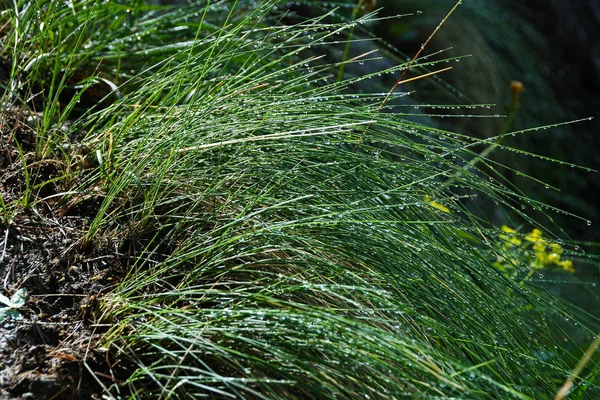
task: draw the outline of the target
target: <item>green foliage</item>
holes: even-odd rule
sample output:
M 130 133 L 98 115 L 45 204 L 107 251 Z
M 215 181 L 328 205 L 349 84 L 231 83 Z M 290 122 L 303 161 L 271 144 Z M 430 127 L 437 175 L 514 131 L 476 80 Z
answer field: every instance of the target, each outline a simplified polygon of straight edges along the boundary
M 387 93 L 354 93 L 350 88 L 376 76 L 398 72 L 404 65 L 337 81 L 340 63 L 321 56 L 332 45 L 344 46 L 348 28 L 377 16 L 370 14 L 348 22 L 331 22 L 331 14 L 299 22 L 285 20 L 282 1 L 223 1 L 176 8 L 84 0 L 59 6 L 53 2 L 21 3 L 8 14 L 15 29 L 33 25 L 39 10 L 51 32 L 30 30 L 28 40 L 7 37 L 20 57 L 29 57 L 30 82 L 47 87 L 41 153 L 58 148 L 51 128 L 70 114 L 50 104 L 68 86 L 61 70 L 76 72 L 98 63 L 83 81 L 97 86 L 112 82 L 107 107 L 83 112 L 71 129 L 86 131 L 83 141 L 99 165 L 80 185 L 80 193 L 95 184 L 103 202 L 84 239 L 90 244 L 134 241 L 137 249 L 128 275 L 103 301 L 104 316 L 114 324 L 102 343 L 133 363 L 133 372 L 125 384 L 106 389 L 113 395 L 149 398 L 231 397 L 236 398 L 552 398 L 583 352 L 564 330 L 567 324 L 587 341 L 598 327 L 596 320 L 568 306 L 533 285 L 520 285 L 491 265 L 497 257 L 511 255 L 496 230 L 466 205 L 479 195 L 528 219 L 516 205 L 526 201 L 519 192 L 473 167 L 465 168 L 477 156 L 481 165 L 494 166 L 471 149 L 482 141 L 408 121 L 403 114 L 385 112 L 399 106 L 408 93 L 393 94 L 389 108 L 379 112 Z M 571 392 L 574 399 L 598 391 L 598 365 L 592 362 Z M 364 62 L 367 55 L 342 61 L 349 65 Z M 88 85 L 74 93 L 74 102 L 92 87 Z M 517 261 L 515 269 L 528 269 L 528 264 Z

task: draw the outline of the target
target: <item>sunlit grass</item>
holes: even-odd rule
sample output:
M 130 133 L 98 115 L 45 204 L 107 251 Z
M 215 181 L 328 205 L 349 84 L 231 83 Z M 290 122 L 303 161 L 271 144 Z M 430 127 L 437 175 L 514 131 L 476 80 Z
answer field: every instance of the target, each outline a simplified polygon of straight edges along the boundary
M 103 198 L 84 240 L 88 246 L 129 243 L 135 258 L 127 276 L 103 301 L 104 319 L 114 325 L 101 344 L 133 364 L 133 373 L 124 384 L 109 387 L 111 394 L 143 398 L 229 397 L 234 398 L 552 398 L 560 388 L 598 327 L 597 322 L 531 285 L 520 285 L 492 265 L 506 250 L 499 231 L 473 210 L 479 197 L 489 199 L 531 221 L 518 206 L 533 203 L 493 174 L 494 163 L 481 159 L 490 176 L 467 164 L 478 156 L 473 147 L 483 142 L 409 121 L 402 115 L 379 111 L 387 88 L 357 95 L 349 89 L 356 84 L 372 85 L 368 75 L 337 80 L 340 64 L 321 55 L 331 46 L 345 47 L 346 30 L 356 21 L 334 23 L 326 16 L 299 22 L 277 23 L 284 2 L 231 1 L 174 8 L 81 1 L 68 7 L 36 2 L 27 12 L 46 10 L 55 29 L 74 32 L 64 37 L 38 33 L 34 27 L 3 39 L 17 49 L 14 54 L 34 57 L 26 64 L 42 76 L 42 59 L 49 65 L 54 89 L 44 96 L 47 125 L 40 140 L 40 156 L 50 154 L 69 136 L 53 137 L 53 125 L 67 120 L 84 88 L 73 97 L 73 106 L 58 112 L 52 104 L 68 82 L 60 68 L 73 73 L 93 64 L 92 73 L 82 81 L 109 86 L 107 107 L 82 111 L 70 129 L 81 132 L 97 167 L 78 183 L 79 193 Z M 598 390 L 597 364 L 592 364 L 573 389 L 573 399 Z M 582 336 L 576 341 L 564 332 L 568 324 Z M 19 26 L 33 24 L 32 16 L 24 12 Z M 399 72 L 403 64 L 371 75 Z M 529 265 L 514 264 L 515 271 L 529 272 Z M 392 101 L 401 102 L 408 93 L 396 93 Z M 27 32 L 39 41 L 21 39 Z M 39 82 L 37 75 L 22 84 Z

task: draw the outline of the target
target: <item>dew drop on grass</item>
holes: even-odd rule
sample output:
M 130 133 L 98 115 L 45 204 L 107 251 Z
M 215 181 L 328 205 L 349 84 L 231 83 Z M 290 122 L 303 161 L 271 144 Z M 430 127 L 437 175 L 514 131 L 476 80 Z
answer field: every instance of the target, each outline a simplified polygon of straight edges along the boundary
M 588 226 L 591 226 L 592 225 L 592 221 L 591 220 L 587 220 L 587 222 L 586 222 Z

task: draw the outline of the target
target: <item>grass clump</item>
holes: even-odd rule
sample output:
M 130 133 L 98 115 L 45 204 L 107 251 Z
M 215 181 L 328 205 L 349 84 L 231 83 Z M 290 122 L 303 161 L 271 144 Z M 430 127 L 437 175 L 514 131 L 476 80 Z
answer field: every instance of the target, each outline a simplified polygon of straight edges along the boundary
M 286 2 L 270 1 L 203 2 L 176 8 L 84 0 L 59 7 L 51 3 L 19 4 L 2 15 L 13 24 L 3 41 L 13 44 L 14 57 L 34 54 L 26 84 L 52 88 L 42 96 L 45 122 L 38 132 L 39 156 L 44 158 L 77 131 L 95 167 L 78 177 L 76 195 L 65 195 L 65 203 L 91 197 L 102 200 L 84 238 L 87 247 L 113 245 L 132 254 L 129 272 L 103 299 L 97 316 L 112 326 L 99 343 L 131 370 L 125 382 L 101 382 L 107 395 L 137 398 L 406 398 L 537 398 L 554 396 L 583 352 L 564 330 L 565 320 L 577 316 L 577 328 L 588 341 L 598 323 L 531 285 L 521 285 L 493 266 L 498 257 L 510 255 L 497 230 L 469 208 L 480 195 L 515 210 L 521 194 L 465 165 L 478 155 L 471 150 L 479 141 L 412 122 L 381 107 L 386 91 L 356 94 L 349 89 L 366 82 L 370 75 L 337 79 L 341 63 L 322 56 L 332 46 L 344 47 L 348 28 L 377 15 L 370 12 L 355 21 L 333 23 L 327 15 L 299 22 L 286 13 Z M 597 364 L 591 363 L 571 392 L 575 399 L 598 390 Z M 33 15 L 43 12 L 64 36 L 29 30 L 28 45 L 19 29 L 32 23 Z M 108 87 L 101 106 L 76 113 L 78 102 L 93 86 Z M 78 89 L 60 113 L 53 104 L 69 89 L 69 79 L 96 62 L 93 72 L 73 86 Z M 57 140 L 51 128 L 69 119 L 69 131 Z M 389 104 L 399 104 L 408 93 L 392 95 Z M 27 71 L 14 70 L 20 63 L 13 60 L 12 81 Z M 399 65 L 371 75 L 394 73 L 407 66 Z M 529 265 L 515 261 L 514 269 L 528 273 Z M 52 67 L 48 82 L 39 58 Z M 366 56 L 342 61 L 347 64 L 362 62 Z M 31 90 L 14 87 L 12 94 Z

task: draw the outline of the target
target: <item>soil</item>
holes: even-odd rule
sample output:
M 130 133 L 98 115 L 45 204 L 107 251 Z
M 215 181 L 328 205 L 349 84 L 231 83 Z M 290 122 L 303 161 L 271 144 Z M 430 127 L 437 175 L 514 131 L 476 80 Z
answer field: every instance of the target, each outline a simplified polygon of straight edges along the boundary
M 64 200 L 64 189 L 73 187 L 72 174 L 68 184 L 62 179 L 51 179 L 64 176 L 64 171 L 80 170 L 79 176 L 85 174 L 85 161 L 69 166 L 65 160 L 37 159 L 35 155 L 36 132 L 30 125 L 39 117 L 18 109 L 0 111 L 0 192 L 5 204 L 21 202 L 7 223 L 0 218 L 0 292 L 9 298 L 19 289 L 27 289 L 28 297 L 25 305 L 17 310 L 21 318 L 0 321 L 0 399 L 72 399 L 101 398 L 103 389 L 115 384 L 128 375 L 115 359 L 111 350 L 101 347 L 99 340 L 110 326 L 101 314 L 99 305 L 103 295 L 113 288 L 123 274 L 126 257 L 108 243 L 101 246 L 85 246 L 84 240 L 88 224 L 100 203 L 100 196 L 91 189 L 89 194 Z M 29 194 L 30 204 L 24 205 L 22 200 L 27 192 L 23 160 L 26 164 L 30 183 L 35 189 Z M 80 155 L 69 159 L 86 160 Z M 45 181 L 43 187 L 34 186 Z

